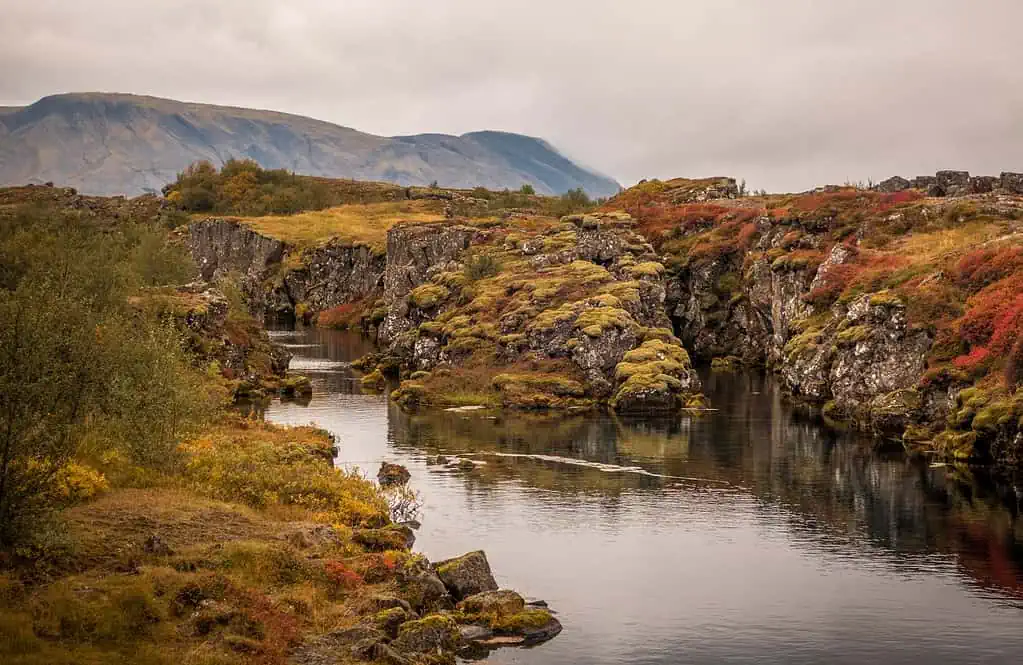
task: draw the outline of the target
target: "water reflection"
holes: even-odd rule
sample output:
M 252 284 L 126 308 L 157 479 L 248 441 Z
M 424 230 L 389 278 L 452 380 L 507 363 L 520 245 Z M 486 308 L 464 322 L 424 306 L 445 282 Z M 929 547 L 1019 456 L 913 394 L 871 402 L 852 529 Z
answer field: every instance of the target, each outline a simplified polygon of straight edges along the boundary
M 718 375 L 708 377 L 707 389 L 718 412 L 656 420 L 627 420 L 608 415 L 551 418 L 525 414 L 477 415 L 442 412 L 405 413 L 382 397 L 361 395 L 355 375 L 344 365 L 329 367 L 316 361 L 345 362 L 371 349 L 367 342 L 353 335 L 308 331 L 281 338 L 297 345 L 292 349 L 315 383 L 312 404 L 274 403 L 266 416 L 280 422 L 314 422 L 339 434 L 342 463 L 371 467 L 384 458 L 407 464 L 428 504 L 419 545 L 434 559 L 484 546 L 503 585 L 543 594 L 560 611 L 567 630 L 552 643 L 528 652 L 500 652 L 491 661 L 543 663 L 640 662 L 906 662 L 1003 663 L 1023 655 L 1023 539 L 1017 488 L 949 468 L 934 468 L 875 450 L 869 441 L 827 430 L 793 412 L 768 376 Z M 426 465 L 427 458 L 437 454 L 468 456 L 484 463 L 467 472 Z

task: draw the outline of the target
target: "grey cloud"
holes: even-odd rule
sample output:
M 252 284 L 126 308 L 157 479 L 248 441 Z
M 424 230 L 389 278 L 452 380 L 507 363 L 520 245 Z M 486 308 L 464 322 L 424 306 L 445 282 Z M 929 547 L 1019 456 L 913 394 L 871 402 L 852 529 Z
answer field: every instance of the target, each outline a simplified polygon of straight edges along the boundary
M 0 103 L 26 103 L 55 92 L 92 90 L 134 92 L 187 100 L 277 109 L 316 117 L 380 134 L 501 129 L 543 136 L 575 158 L 630 183 L 642 178 L 731 174 L 772 190 L 797 190 L 824 183 L 965 168 L 982 174 L 1023 167 L 1023 46 L 1016 35 L 1023 8 L 1016 0 L 761 0 L 589 2 L 556 0 L 503 3 L 460 0 L 311 0 L 125 1 L 0 0 L 4 21 L 0 26 Z

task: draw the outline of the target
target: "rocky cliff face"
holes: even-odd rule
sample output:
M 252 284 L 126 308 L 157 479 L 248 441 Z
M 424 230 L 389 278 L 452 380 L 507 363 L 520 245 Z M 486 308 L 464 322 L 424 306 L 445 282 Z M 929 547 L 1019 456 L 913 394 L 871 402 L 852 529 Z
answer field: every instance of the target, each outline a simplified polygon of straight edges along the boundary
M 1023 299 L 1018 295 L 1023 278 L 1023 199 L 1015 193 L 1017 178 L 1008 172 L 999 178 L 971 178 L 966 172 L 941 172 L 931 179 L 885 181 L 875 191 L 846 187 L 823 188 L 799 195 L 722 198 L 704 187 L 707 181 L 643 183 L 610 201 L 607 208 L 633 213 L 643 234 L 655 243 L 668 270 L 666 306 L 681 340 L 699 357 L 767 365 L 776 372 L 791 397 L 821 406 L 825 416 L 848 422 L 887 436 L 902 437 L 907 447 L 961 459 L 993 459 L 1007 463 L 1023 462 L 1023 391 L 1018 391 L 1023 375 Z
M 373 297 L 380 293 L 386 258 L 365 245 L 344 242 L 336 239 L 304 251 L 282 241 L 257 233 L 242 223 L 221 219 L 209 219 L 190 225 L 188 243 L 203 280 L 211 281 L 232 275 L 240 276 L 242 288 L 254 306 L 268 313 L 294 314 L 298 311 L 317 312 L 348 303 Z
M 918 408 L 923 398 L 914 390 L 927 369 L 927 355 L 934 338 L 928 331 L 909 325 L 903 300 L 887 292 L 863 295 L 848 303 L 835 303 L 829 310 L 815 313 L 808 296 L 826 280 L 828 274 L 855 254 L 854 246 L 834 243 L 823 260 L 807 253 L 823 251 L 829 243 L 824 235 L 795 231 L 792 226 L 761 218 L 752 221 L 760 236 L 748 254 L 733 254 L 706 262 L 697 262 L 677 273 L 671 281 L 667 306 L 684 343 L 700 357 L 736 356 L 751 364 L 765 364 L 775 370 L 792 396 L 826 406 L 830 416 L 842 415 L 880 431 L 900 430 L 916 418 L 910 413 Z

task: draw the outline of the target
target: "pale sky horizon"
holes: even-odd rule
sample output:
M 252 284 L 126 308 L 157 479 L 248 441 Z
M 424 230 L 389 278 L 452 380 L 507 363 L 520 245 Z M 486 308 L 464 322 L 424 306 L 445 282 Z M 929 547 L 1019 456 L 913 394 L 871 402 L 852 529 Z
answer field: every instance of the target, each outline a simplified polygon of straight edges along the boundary
M 853 2 L 800 0 L 634 1 L 523 0 L 512 5 L 451 0 L 426 3 L 391 0 L 219 0 L 154 0 L 144 3 L 121 0 L 0 0 L 4 21 L 0 26 L 0 105 L 23 105 L 60 92 L 102 91 L 144 94 L 196 102 L 269 109 L 314 117 L 375 134 L 451 133 L 493 129 L 541 136 L 568 155 L 628 185 L 642 178 L 723 175 L 746 179 L 751 187 L 792 192 L 828 183 L 928 174 L 940 169 L 964 169 L 980 175 L 1023 170 L 1023 42 L 1017 36 L 1023 4 L 1009 0 L 860 0 Z

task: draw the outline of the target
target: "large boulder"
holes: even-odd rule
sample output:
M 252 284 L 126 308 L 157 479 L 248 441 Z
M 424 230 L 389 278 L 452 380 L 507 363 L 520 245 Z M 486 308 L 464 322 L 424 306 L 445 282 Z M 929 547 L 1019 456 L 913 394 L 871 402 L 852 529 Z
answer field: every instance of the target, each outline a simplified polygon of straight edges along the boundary
M 462 600 L 470 596 L 484 592 L 498 590 L 498 586 L 493 576 L 484 551 L 474 551 L 461 556 L 436 563 L 433 567 L 445 587 L 456 600 Z
M 945 196 L 958 196 L 970 193 L 969 188 L 970 174 L 966 171 L 961 171 L 945 170 L 936 173 L 936 183 L 938 188 L 943 191 Z
M 1002 172 L 1000 176 L 999 183 L 999 188 L 1009 192 L 1019 194 L 1023 194 L 1023 173 Z
M 875 190 L 882 193 L 894 193 L 906 190 L 912 186 L 909 180 L 906 179 L 899 176 L 894 176 L 883 181 L 874 187 Z

